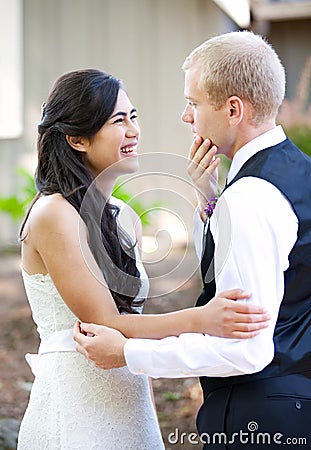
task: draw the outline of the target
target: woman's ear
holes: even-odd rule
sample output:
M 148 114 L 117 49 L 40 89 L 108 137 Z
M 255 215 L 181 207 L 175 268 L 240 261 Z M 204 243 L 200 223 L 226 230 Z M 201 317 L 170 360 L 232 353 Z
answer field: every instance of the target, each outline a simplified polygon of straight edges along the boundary
M 69 145 L 74 149 L 81 152 L 85 153 L 87 150 L 88 139 L 80 136 L 74 136 L 66 135 L 66 139 Z
M 230 97 L 229 97 L 226 103 L 227 103 L 228 118 L 231 124 L 234 126 L 239 124 L 243 118 L 244 114 L 244 104 L 242 100 L 237 96 L 232 96 Z

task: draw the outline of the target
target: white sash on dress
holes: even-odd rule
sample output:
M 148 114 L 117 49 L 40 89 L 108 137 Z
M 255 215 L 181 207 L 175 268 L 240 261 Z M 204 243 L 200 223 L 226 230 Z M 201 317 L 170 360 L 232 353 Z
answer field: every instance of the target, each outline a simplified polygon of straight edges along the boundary
M 69 352 L 76 351 L 76 344 L 73 338 L 73 329 L 67 329 L 55 332 L 46 338 L 42 338 L 38 351 L 38 354 L 32 354 L 28 353 L 24 356 L 31 369 L 34 375 L 36 376 L 39 366 L 41 356 L 48 353 L 59 352 Z

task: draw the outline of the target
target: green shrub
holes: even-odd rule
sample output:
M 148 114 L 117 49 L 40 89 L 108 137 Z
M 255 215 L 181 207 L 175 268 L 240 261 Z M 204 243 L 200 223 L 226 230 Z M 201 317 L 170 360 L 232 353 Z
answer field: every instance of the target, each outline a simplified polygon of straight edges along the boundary
M 310 128 L 306 125 L 300 125 L 302 126 L 297 126 L 288 128 L 287 127 L 286 132 L 289 138 L 304 152 L 310 156 L 311 156 L 311 128 Z
M 15 221 L 20 220 L 25 214 L 29 205 L 36 194 L 36 189 L 34 184 L 34 180 L 32 176 L 26 169 L 22 168 L 18 168 L 16 172 L 17 174 L 23 181 L 16 195 L 6 197 L 4 196 L 0 196 L 0 211 L 6 213 Z
M 121 183 L 116 183 L 116 184 L 113 190 L 112 195 L 122 200 L 130 206 L 137 214 L 140 217 L 143 227 L 149 225 L 151 222 L 151 217 L 153 212 L 161 206 L 164 205 L 160 202 L 155 201 L 148 205 L 145 205 L 129 192 L 127 191 Z
M 30 204 L 37 192 L 34 182 L 33 176 L 24 168 L 17 168 L 17 174 L 22 180 L 20 187 L 19 187 L 16 195 L 8 196 L 0 196 L 0 211 L 7 214 L 15 221 L 21 220 L 25 215 Z M 143 227 L 147 225 L 151 222 L 151 217 L 152 211 L 160 206 L 160 202 L 154 202 L 147 206 L 139 201 L 120 184 L 117 183 L 114 188 L 113 195 L 131 206 L 141 219 Z

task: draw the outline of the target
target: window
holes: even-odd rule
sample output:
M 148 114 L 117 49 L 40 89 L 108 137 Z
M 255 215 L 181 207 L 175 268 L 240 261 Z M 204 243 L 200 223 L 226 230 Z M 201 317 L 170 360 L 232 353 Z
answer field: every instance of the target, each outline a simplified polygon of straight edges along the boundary
M 23 88 L 22 65 L 23 56 L 22 47 L 22 25 L 23 21 L 22 0 L 0 0 L 1 27 L 0 28 L 0 139 L 17 138 L 21 136 L 23 129 Z

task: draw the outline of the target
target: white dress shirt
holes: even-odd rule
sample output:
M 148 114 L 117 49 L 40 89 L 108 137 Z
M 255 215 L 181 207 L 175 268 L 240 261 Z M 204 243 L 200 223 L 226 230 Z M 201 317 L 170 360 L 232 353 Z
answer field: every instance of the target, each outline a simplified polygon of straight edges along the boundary
M 130 371 L 137 374 L 145 373 L 153 377 L 166 377 L 215 376 L 224 377 L 258 372 L 270 363 L 274 355 L 273 333 L 284 291 L 284 272 L 289 266 L 288 256 L 297 238 L 298 220 L 288 201 L 276 187 L 267 181 L 254 177 L 246 177 L 239 180 L 229 187 L 219 199 L 210 222 L 211 230 L 215 244 L 215 270 L 216 294 L 232 288 L 240 288 L 252 293 L 250 300 L 238 300 L 264 306 L 269 311 L 271 318 L 269 326 L 252 339 L 230 339 L 195 333 L 185 333 L 177 337 L 168 337 L 160 340 L 142 339 L 129 339 L 125 346 L 125 358 Z M 228 183 L 232 180 L 245 162 L 258 151 L 281 142 L 287 138 L 279 125 L 243 146 L 234 156 L 228 176 Z M 201 254 L 200 242 L 202 242 L 203 224 L 197 212 L 195 218 L 195 239 L 197 251 Z

